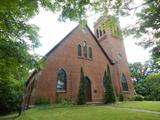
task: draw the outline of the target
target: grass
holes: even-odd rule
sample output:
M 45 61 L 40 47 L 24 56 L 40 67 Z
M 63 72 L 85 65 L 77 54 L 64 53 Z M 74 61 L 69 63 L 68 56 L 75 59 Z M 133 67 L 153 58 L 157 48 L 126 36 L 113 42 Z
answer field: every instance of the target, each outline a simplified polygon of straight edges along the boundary
M 11 116 L 6 116 L 0 117 L 0 120 L 160 120 L 160 115 L 156 114 L 147 113 L 141 112 L 131 111 L 116 109 L 106 106 L 95 106 L 91 105 L 89 106 L 85 105 L 87 106 L 73 106 L 57 107 L 53 106 L 41 107 L 37 107 L 30 109 L 26 111 L 19 117 L 18 118 L 14 117 L 15 115 L 15 114 Z
M 133 102 L 127 101 L 129 102 L 119 102 L 114 105 L 115 106 L 119 107 L 132 108 L 141 109 L 153 111 L 157 111 L 160 112 L 160 102 L 158 101 L 131 101 Z

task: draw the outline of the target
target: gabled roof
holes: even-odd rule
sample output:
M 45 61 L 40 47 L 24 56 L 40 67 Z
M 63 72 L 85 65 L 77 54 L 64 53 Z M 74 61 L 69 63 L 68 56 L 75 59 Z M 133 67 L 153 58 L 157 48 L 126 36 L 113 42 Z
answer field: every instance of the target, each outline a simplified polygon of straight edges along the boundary
M 64 41 L 76 30 L 79 26 L 78 24 L 73 30 L 64 37 L 61 41 L 48 52 L 45 56 L 46 57 L 48 57 L 55 49 L 59 47 L 62 42 L 63 44 L 63 40 Z
M 91 34 L 98 45 L 104 54 L 106 58 L 107 58 L 111 65 L 114 65 L 115 63 L 108 55 L 104 50 L 102 46 L 100 44 L 95 36 L 90 29 L 88 25 L 86 25 L 86 26 Z
M 104 54 L 106 58 L 107 58 L 111 65 L 114 65 L 115 63 L 113 61 L 104 50 L 100 44 L 97 39 L 88 26 L 87 24 L 86 26 L 87 28 L 96 42 Z M 48 52 L 45 56 L 46 57 L 47 57 L 57 48 L 62 44 L 60 43 L 62 43 L 75 31 L 79 26 L 78 24 L 73 30 L 62 39 L 59 43 Z
M 89 31 L 97 44 L 100 48 L 105 56 L 108 60 L 111 65 L 112 65 L 116 64 L 114 62 L 108 55 L 104 50 L 100 44 L 95 36 L 90 29 L 88 25 L 86 25 L 86 27 Z M 54 53 L 54 50 L 60 46 L 74 31 L 80 26 L 78 24 L 74 29 L 63 38 L 59 43 L 48 52 L 45 56 L 46 57 L 48 57 L 53 51 Z M 26 87 L 28 85 L 31 79 L 39 70 L 37 71 L 38 70 L 34 70 L 32 74 L 30 76 L 26 83 Z

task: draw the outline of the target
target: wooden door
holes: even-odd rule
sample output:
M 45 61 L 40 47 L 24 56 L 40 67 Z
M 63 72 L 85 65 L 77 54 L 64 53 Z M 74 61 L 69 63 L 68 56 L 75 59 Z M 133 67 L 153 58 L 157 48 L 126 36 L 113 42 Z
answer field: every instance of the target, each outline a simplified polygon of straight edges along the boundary
M 85 77 L 85 90 L 86 102 L 91 102 L 91 82 L 88 77 Z

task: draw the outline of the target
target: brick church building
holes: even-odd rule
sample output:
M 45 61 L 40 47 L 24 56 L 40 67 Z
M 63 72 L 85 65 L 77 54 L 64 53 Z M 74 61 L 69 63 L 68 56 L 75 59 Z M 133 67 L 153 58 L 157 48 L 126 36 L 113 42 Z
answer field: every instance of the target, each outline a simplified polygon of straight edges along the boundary
M 108 64 L 111 72 L 112 84 L 116 95 L 123 94 L 127 96 L 134 94 L 134 90 L 130 75 L 130 73 L 125 50 L 123 40 L 116 37 L 110 32 L 106 29 L 100 29 L 101 18 L 94 25 L 94 30 L 95 34 L 94 35 L 87 25 L 82 28 L 78 26 L 72 30 L 69 34 L 45 55 L 45 65 L 43 69 L 38 71 L 34 71 L 31 75 L 26 83 L 26 86 L 24 98 L 24 104 L 27 105 L 34 104 L 36 98 L 41 97 L 48 99 L 49 98 L 53 104 L 55 102 L 57 97 L 63 98 L 76 102 L 78 93 L 80 80 L 80 71 L 82 66 L 85 75 L 86 81 L 85 89 L 86 99 L 87 102 L 102 102 L 104 93 L 103 80 L 104 72 L 107 68 Z

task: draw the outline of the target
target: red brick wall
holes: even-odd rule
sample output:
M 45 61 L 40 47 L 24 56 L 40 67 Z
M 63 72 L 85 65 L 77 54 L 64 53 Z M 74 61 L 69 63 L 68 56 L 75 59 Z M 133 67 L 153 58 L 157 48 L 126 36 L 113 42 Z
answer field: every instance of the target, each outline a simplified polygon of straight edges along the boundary
M 131 78 L 130 73 L 129 67 L 127 59 L 124 45 L 123 40 L 122 40 L 118 38 L 113 36 L 107 29 L 107 28 L 105 29 L 106 33 L 102 35 L 102 36 L 98 38 L 98 40 L 105 51 L 115 63 L 116 64 L 112 67 L 114 71 L 114 72 L 112 73 L 116 75 L 114 80 L 116 81 L 114 83 L 117 93 L 120 93 L 122 91 L 122 87 L 120 81 L 120 77 L 123 72 L 126 78 L 127 78 L 128 86 L 129 89 L 128 92 L 124 92 L 125 94 L 132 95 L 134 94 L 134 90 Z M 99 27 L 101 23 L 100 23 L 101 21 L 100 20 L 95 24 L 94 29 L 95 27 L 95 33 L 98 28 L 99 30 Z M 118 56 L 119 52 L 122 56 L 120 59 Z
M 39 74 L 36 80 L 34 95 L 32 95 L 32 99 L 31 103 L 33 103 L 36 97 L 41 96 L 41 97 L 50 98 L 52 102 L 55 102 L 57 94 L 58 94 L 63 97 L 61 98 L 66 98 L 73 101 L 76 101 L 78 92 L 80 77 L 80 70 L 82 66 L 86 76 L 88 76 L 91 82 L 91 89 L 92 101 L 102 101 L 104 92 L 103 85 L 103 75 L 105 70 L 107 66 L 107 64 L 110 66 L 113 85 L 117 94 L 121 92 L 121 85 L 119 79 L 119 73 L 117 73 L 122 71 L 117 71 L 117 67 L 121 67 L 122 68 L 124 72 L 128 73 L 128 77 L 130 78 L 129 71 L 128 69 L 122 67 L 123 64 L 119 63 L 114 67 L 110 65 L 107 59 L 96 42 L 93 37 L 90 33 L 87 28 L 85 30 L 82 30 L 78 27 L 75 31 L 66 38 L 60 45 L 60 46 L 55 49 L 47 58 L 45 66 L 41 72 Z M 58 69 L 59 71 L 62 67 L 66 72 L 67 76 L 67 91 L 62 93 L 56 93 L 56 86 Z M 83 56 L 82 58 L 78 57 L 77 52 L 77 47 L 79 43 L 82 47 L 85 40 L 87 42 L 87 46 L 92 48 L 93 59 L 85 59 Z M 132 87 L 132 85 L 130 79 L 129 80 L 129 91 L 131 91 Z M 82 50 L 82 57 L 83 55 L 83 48 Z M 118 64 L 121 64 L 121 66 L 119 65 Z
M 66 71 L 67 75 L 67 92 L 63 94 L 69 99 L 76 101 L 78 92 L 80 76 L 80 71 L 81 67 L 83 67 L 84 73 L 89 77 L 91 81 L 92 93 L 92 99 L 93 101 L 97 101 L 102 100 L 103 90 L 102 83 L 103 75 L 107 62 L 106 58 L 92 36 L 91 35 L 87 29 L 84 33 L 80 28 L 77 28 L 71 35 L 52 53 L 50 55 L 47 59 L 46 67 L 43 69 L 42 74 L 36 88 L 36 95 L 39 96 L 51 97 L 53 102 L 55 101 L 56 97 L 56 82 L 57 74 L 59 69 L 62 68 Z M 83 45 L 84 40 L 85 42 L 86 40 L 88 47 L 92 48 L 93 57 L 91 61 L 90 59 L 79 58 L 77 54 L 77 46 L 78 44 Z M 94 90 L 97 90 L 97 93 L 94 93 Z

